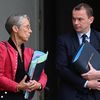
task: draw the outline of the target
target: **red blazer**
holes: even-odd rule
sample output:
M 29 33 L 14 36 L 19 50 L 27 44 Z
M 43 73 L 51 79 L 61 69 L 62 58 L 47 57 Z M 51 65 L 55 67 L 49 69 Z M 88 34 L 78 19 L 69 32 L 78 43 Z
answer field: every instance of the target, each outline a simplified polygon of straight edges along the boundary
M 5 43 L 1 42 L 0 43 L 0 91 L 8 91 L 17 92 L 17 85 L 19 84 L 14 81 L 15 79 L 16 72 L 17 68 L 18 53 L 7 41 L 5 46 Z M 25 69 L 27 72 L 29 64 L 31 60 L 32 55 L 34 51 L 30 48 L 25 48 L 24 53 L 24 63 Z M 39 82 L 41 83 L 43 88 L 45 87 L 47 81 L 47 77 L 44 71 L 45 70 L 43 70 L 40 77 Z M 6 46 L 7 44 L 7 48 Z

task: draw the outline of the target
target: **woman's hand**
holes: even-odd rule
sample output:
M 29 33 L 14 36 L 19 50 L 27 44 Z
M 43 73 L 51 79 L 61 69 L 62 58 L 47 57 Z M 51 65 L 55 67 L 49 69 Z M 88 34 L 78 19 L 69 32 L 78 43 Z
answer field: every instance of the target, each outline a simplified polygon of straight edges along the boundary
M 34 80 L 30 80 L 28 89 L 29 91 L 30 92 L 34 90 L 41 90 L 42 88 L 42 87 L 41 83 L 38 82 Z
M 25 75 L 21 82 L 18 84 L 17 88 L 17 92 L 19 92 L 21 90 L 27 90 L 29 86 L 29 84 L 24 81 L 27 79 L 27 75 Z

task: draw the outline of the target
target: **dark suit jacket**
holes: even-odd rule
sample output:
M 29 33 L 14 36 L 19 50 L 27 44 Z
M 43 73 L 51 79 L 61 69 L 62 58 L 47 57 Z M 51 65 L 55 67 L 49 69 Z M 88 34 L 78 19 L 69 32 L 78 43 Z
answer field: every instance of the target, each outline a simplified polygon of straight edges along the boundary
M 58 96 L 58 100 L 93 100 L 89 98 L 91 98 L 91 94 L 94 94 L 94 97 L 97 99 L 95 100 L 100 100 L 100 95 L 99 91 L 95 90 L 89 90 L 88 88 L 84 88 L 84 83 L 85 85 L 86 80 L 81 77 L 82 76 L 78 74 L 73 68 L 72 64 L 72 60 L 80 45 L 79 46 L 79 41 L 76 33 L 74 32 L 73 34 L 69 33 L 71 34 L 68 33 L 58 37 L 57 41 L 56 45 L 57 43 L 56 59 L 56 67 L 57 73 L 60 78 L 58 93 L 59 93 Z M 96 49 L 96 50 L 100 52 L 100 32 L 98 32 L 94 30 L 92 30 L 90 36 L 90 42 Z

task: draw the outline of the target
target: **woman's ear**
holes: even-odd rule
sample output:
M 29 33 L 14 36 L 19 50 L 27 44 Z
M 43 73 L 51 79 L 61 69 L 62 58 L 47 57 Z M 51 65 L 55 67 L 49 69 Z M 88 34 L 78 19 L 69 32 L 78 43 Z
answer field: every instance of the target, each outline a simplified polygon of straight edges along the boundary
M 13 25 L 12 30 L 16 33 L 18 31 L 18 27 L 15 25 Z

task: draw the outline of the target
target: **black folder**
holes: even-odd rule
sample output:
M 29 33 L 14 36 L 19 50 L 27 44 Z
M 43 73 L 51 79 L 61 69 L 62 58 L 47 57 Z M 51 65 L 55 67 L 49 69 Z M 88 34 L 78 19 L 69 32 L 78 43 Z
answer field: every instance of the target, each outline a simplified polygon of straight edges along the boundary
M 39 81 L 41 74 L 44 69 L 45 65 L 45 62 L 47 58 L 48 54 L 48 52 L 46 53 L 39 51 L 35 51 L 30 62 L 28 72 L 27 73 L 30 79 L 33 80 Z M 35 93 L 35 90 L 31 92 L 26 91 L 25 94 L 25 99 L 30 100 L 32 99 Z
M 44 63 L 46 62 L 42 62 L 42 63 L 36 65 L 34 73 L 32 80 L 34 80 L 38 81 L 42 72 L 44 68 Z M 33 91 L 29 93 L 29 95 L 28 100 L 31 100 L 34 95 L 35 91 Z
M 72 64 L 75 66 L 73 66 L 76 71 L 81 74 L 88 72 L 89 70 L 88 62 L 90 62 L 93 67 L 98 70 L 100 70 L 100 54 L 89 42 L 85 42 L 87 43 L 82 44 L 80 48 L 73 59 Z

